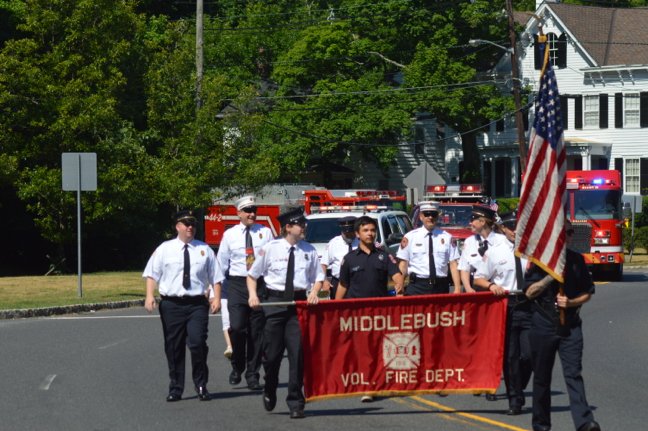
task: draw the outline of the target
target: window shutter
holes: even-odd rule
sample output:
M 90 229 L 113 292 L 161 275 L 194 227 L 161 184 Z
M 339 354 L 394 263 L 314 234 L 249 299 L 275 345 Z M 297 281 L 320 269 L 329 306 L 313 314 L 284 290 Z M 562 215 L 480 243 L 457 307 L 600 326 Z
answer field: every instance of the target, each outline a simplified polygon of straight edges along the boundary
M 560 98 L 560 104 L 562 116 L 563 129 L 566 130 L 568 129 L 568 118 L 569 120 L 568 111 L 568 102 L 569 98 L 565 95 L 561 95 Z
M 641 92 L 640 95 L 640 127 L 648 127 L 648 92 Z
M 542 70 L 543 58 L 540 51 L 540 44 L 538 41 L 538 34 L 534 35 L 534 66 L 535 70 Z
M 623 94 L 621 93 L 615 93 L 615 128 L 623 128 Z
M 504 130 L 504 126 L 505 124 L 504 119 L 498 119 L 496 122 L 496 131 L 499 132 L 505 131 Z
M 620 172 L 621 180 L 621 185 L 622 189 L 624 187 L 623 182 L 624 184 L 623 164 L 623 158 L 615 158 L 614 161 L 614 169 Z
M 608 94 L 599 94 L 599 126 L 602 130 L 608 128 Z
M 579 96 L 575 96 L 575 111 L 574 115 L 575 125 L 575 129 L 582 129 L 583 127 L 583 102 L 582 95 L 577 95 Z
M 640 158 L 640 195 L 648 195 L 648 158 Z
M 565 32 L 557 39 L 557 45 L 556 68 L 567 68 L 567 38 Z

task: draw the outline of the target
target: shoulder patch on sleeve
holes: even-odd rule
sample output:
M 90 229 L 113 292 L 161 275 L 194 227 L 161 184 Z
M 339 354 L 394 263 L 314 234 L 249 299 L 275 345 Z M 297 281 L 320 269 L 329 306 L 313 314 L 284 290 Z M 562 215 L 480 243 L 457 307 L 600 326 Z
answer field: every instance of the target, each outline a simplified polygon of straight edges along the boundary
M 401 239 L 400 247 L 401 249 L 405 249 L 406 248 L 408 244 L 408 240 L 407 237 L 403 237 L 402 241 Z

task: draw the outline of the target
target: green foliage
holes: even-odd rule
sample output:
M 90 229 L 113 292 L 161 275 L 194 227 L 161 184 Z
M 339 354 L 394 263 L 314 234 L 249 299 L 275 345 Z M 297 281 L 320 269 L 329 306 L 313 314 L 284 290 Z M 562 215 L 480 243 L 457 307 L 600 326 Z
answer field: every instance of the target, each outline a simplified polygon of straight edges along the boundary
M 514 210 L 518 209 L 519 203 L 519 198 L 497 198 L 497 203 L 499 207 L 498 212 L 499 214 L 503 214 L 514 211 Z

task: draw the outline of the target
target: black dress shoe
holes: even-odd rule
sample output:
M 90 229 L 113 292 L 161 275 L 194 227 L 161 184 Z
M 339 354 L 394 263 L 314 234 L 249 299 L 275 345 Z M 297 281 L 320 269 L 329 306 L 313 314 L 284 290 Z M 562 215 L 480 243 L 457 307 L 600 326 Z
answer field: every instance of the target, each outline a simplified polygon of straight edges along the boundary
M 506 414 L 511 416 L 520 415 L 522 412 L 522 407 L 520 406 L 512 406 L 507 410 Z
M 198 397 L 199 401 L 208 401 L 211 399 L 211 395 L 207 389 L 206 387 L 202 386 L 201 387 L 197 387 L 196 390 Z
M 255 382 L 249 382 L 247 386 L 249 387 L 247 388 L 254 391 L 258 391 L 263 389 L 263 386 L 257 381 Z
M 302 410 L 292 410 L 290 413 L 290 417 L 291 419 L 295 419 L 304 418 L 305 416 L 304 411 Z
M 262 397 L 263 399 L 263 403 L 265 410 L 269 412 L 273 410 L 275 408 L 277 399 L 276 394 L 272 394 L 264 392 Z
M 175 393 L 171 393 L 166 397 L 166 401 L 169 402 L 175 402 L 181 400 L 181 395 Z
M 600 426 L 597 422 L 593 421 L 591 421 L 579 427 L 578 431 L 599 431 L 601 430 Z
M 230 385 L 236 385 L 240 383 L 242 379 L 241 376 L 241 375 L 238 371 L 234 370 L 232 370 L 231 374 L 230 372 L 229 381 Z
M 497 397 L 496 394 L 486 394 L 486 400 L 489 401 L 497 401 Z

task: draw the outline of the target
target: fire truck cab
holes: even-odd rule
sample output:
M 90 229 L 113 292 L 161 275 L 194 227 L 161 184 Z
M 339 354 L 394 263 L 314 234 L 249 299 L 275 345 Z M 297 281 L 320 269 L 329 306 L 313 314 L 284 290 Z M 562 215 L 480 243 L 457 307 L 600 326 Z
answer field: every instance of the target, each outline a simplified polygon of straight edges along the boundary
M 624 258 L 623 235 L 624 218 L 622 212 L 622 200 L 623 190 L 620 171 L 612 170 L 593 170 L 589 171 L 566 171 L 567 207 L 567 214 L 572 223 L 575 232 L 572 240 L 574 249 L 581 251 L 587 264 L 591 266 L 594 276 L 605 275 L 615 280 L 622 279 Z

